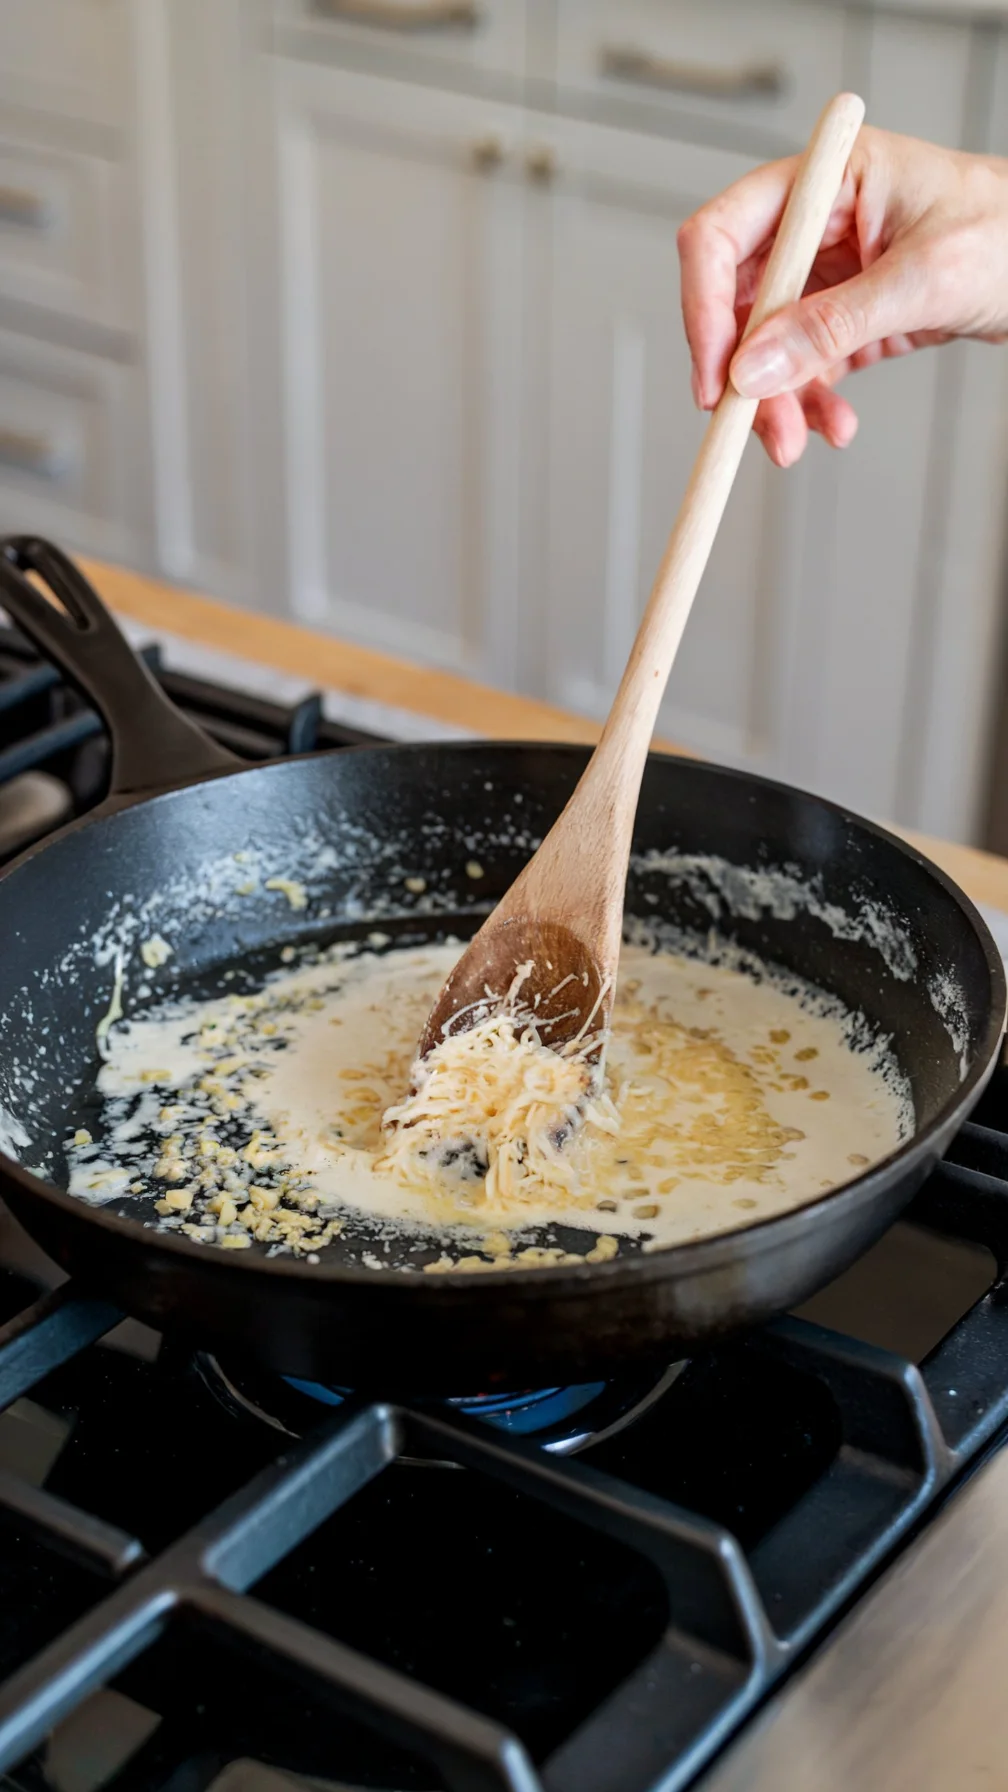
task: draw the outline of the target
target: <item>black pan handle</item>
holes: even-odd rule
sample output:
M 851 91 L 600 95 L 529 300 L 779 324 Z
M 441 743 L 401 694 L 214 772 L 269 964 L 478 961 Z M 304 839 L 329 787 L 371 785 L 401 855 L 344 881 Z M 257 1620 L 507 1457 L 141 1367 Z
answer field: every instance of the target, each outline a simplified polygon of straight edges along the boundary
M 105 605 L 71 559 L 53 544 L 31 536 L 13 536 L 0 541 L 0 605 L 37 648 L 92 702 L 107 725 L 113 747 L 109 799 L 115 801 L 170 789 L 239 768 L 245 763 L 216 743 L 172 704 L 141 660 L 134 653 Z M 29 572 L 42 580 L 58 603 L 50 602 L 26 576 Z

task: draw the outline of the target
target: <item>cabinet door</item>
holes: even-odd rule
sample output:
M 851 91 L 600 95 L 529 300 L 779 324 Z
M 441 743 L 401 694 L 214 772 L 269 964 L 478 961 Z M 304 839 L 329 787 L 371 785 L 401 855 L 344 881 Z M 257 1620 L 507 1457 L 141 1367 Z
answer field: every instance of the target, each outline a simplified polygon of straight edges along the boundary
M 961 344 L 908 357 L 854 377 L 848 387 L 861 419 L 855 443 L 840 457 L 818 453 L 807 514 L 800 655 L 804 668 L 791 713 L 794 731 L 788 757 L 804 778 L 856 808 L 946 837 L 975 839 L 1003 600 L 1004 498 L 1008 461 L 1004 422 L 1008 400 L 1008 356 L 979 344 Z M 961 148 L 983 149 L 988 138 L 988 107 L 996 87 L 998 35 L 950 16 L 945 18 L 895 17 L 883 10 L 860 21 L 863 41 L 854 83 L 867 100 L 868 116 L 892 130 Z
M 701 200 L 744 172 L 744 159 L 728 153 L 552 125 L 556 173 L 540 204 L 551 214 L 547 412 L 539 485 L 546 495 L 540 530 L 545 601 L 525 672 L 541 666 L 541 694 L 586 713 L 603 715 L 614 692 L 705 425 L 693 407 L 678 297 L 677 226 Z M 797 489 L 752 450 L 746 455 L 672 678 L 660 720 L 661 733 L 721 758 L 762 765 L 773 763 L 782 617 L 777 562 Z
M 152 529 L 149 504 L 149 465 L 145 437 L 146 413 L 141 379 L 135 369 L 0 329 L 0 534 L 34 532 L 94 555 L 141 565 L 149 564 Z
M 520 113 L 478 100 L 332 69 L 276 64 L 274 78 L 279 118 L 279 326 L 284 402 L 289 594 L 294 613 L 363 642 L 508 683 L 514 679 L 522 188 L 511 155 L 520 131 Z
M 805 785 L 870 814 L 960 838 L 973 834 L 980 797 L 1002 589 L 1005 383 L 1008 364 L 974 344 L 879 367 L 850 383 L 862 423 L 856 441 L 840 456 L 815 439 L 799 467 L 780 474 L 753 447 L 747 452 L 670 683 L 659 729 L 689 747 Z M 537 552 L 526 584 L 544 599 L 526 666 L 551 698 L 601 716 L 611 698 L 704 427 L 692 408 L 678 298 L 676 224 L 742 170 L 736 157 L 566 121 L 528 120 L 552 148 L 556 174 L 538 202 L 550 262 L 541 287 L 545 339 L 540 461 L 525 496 Z M 896 130 L 982 148 L 993 39 L 948 21 L 851 15 L 846 27 L 854 84 L 868 97 L 869 115 Z

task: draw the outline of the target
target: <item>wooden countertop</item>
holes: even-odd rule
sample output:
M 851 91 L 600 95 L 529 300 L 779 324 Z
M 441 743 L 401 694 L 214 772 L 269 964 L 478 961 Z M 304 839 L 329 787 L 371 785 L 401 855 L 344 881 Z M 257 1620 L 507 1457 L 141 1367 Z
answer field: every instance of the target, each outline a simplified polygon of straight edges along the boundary
M 598 739 L 598 725 L 553 707 L 339 640 L 279 619 L 241 610 L 123 568 L 81 558 L 82 568 L 114 610 L 147 626 L 305 678 L 313 684 L 428 716 L 491 738 L 591 743 Z M 1008 913 L 1008 862 L 977 850 L 898 830 L 951 875 L 975 901 Z M 655 742 L 662 751 L 677 751 L 671 743 Z

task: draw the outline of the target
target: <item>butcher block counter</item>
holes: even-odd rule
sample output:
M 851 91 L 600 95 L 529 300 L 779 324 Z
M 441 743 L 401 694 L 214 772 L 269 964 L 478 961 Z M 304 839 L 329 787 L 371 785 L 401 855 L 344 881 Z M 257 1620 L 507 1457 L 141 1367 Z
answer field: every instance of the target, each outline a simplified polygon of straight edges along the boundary
M 424 718 L 456 737 L 590 743 L 598 739 L 599 725 L 560 709 L 346 642 L 261 613 L 247 612 L 117 566 L 81 557 L 80 566 L 119 617 L 132 626 L 131 632 L 171 638 L 292 678 L 380 709 L 393 709 L 413 718 L 416 738 L 422 738 Z M 1008 914 L 1008 862 L 978 850 L 898 830 L 944 869 L 980 906 Z M 655 742 L 660 751 L 681 751 L 670 742 Z

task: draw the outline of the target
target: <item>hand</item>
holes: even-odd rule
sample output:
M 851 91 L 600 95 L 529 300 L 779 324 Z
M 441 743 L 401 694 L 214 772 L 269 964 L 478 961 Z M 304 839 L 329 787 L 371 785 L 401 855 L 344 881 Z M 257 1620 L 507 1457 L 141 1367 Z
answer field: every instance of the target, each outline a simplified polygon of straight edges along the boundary
M 794 177 L 797 158 L 769 164 L 743 178 L 688 219 L 679 230 L 683 315 L 691 353 L 693 398 L 701 409 L 713 409 L 729 378 L 741 395 L 761 398 L 754 427 L 772 461 L 785 468 L 801 457 L 811 428 L 835 447 L 847 446 L 857 430 L 857 414 L 833 387 L 847 372 L 963 335 L 997 343 L 1008 338 L 1008 161 L 958 153 L 875 129 L 862 128 L 803 298 L 772 317 L 735 353 Z

